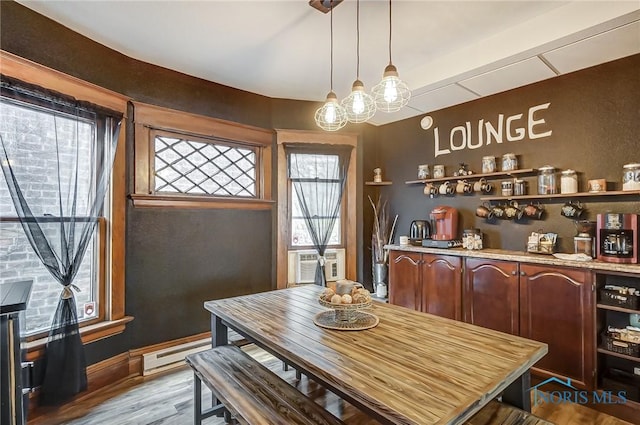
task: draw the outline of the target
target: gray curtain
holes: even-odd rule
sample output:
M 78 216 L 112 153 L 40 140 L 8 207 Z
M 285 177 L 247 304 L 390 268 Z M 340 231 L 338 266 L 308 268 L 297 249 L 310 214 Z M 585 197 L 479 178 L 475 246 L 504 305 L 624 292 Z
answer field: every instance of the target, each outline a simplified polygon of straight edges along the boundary
M 288 176 L 298 197 L 303 214 L 305 223 L 313 241 L 313 245 L 319 254 L 314 283 L 321 286 L 326 286 L 326 282 L 324 265 L 325 261 L 324 256 L 335 222 L 339 215 L 352 147 L 345 145 L 286 144 L 285 149 L 287 157 Z
M 21 111 L 10 119 L 4 119 L 0 133 L 2 169 L 19 219 L 30 244 L 44 266 L 62 287 L 58 305 L 52 321 L 46 346 L 44 374 L 40 400 L 43 405 L 60 405 L 87 387 L 84 349 L 79 332 L 73 282 L 100 216 L 112 168 L 122 114 L 65 96 L 55 92 L 2 76 L 1 85 L 1 99 L 3 111 Z M 47 169 L 54 170 L 46 178 L 49 192 L 55 194 L 51 203 L 44 206 L 35 200 L 29 188 L 33 181 L 34 174 L 30 167 L 47 162 Z

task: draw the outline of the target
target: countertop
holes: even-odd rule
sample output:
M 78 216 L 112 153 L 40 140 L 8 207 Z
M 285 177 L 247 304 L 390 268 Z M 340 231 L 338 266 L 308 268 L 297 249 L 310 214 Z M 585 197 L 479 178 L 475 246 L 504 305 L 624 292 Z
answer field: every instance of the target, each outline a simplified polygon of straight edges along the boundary
M 621 272 L 626 273 L 640 274 L 640 265 L 636 264 L 624 264 L 604 262 L 599 260 L 585 261 L 565 260 L 557 258 L 552 255 L 539 254 L 535 254 L 522 251 L 514 251 L 495 249 L 470 250 L 462 248 L 452 248 L 448 249 L 436 248 L 431 248 L 409 245 L 393 245 L 385 245 L 386 249 L 401 251 L 457 256 L 461 257 L 478 258 L 521 262 L 587 269 L 599 271 Z

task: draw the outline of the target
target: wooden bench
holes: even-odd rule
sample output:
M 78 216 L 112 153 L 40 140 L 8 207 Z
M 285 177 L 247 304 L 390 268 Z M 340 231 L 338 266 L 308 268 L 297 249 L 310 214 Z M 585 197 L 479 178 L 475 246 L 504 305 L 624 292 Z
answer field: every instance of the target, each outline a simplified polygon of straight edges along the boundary
M 288 425 L 292 424 L 311 425 L 344 425 L 344 423 L 237 347 L 232 345 L 224 345 L 186 356 L 186 361 L 194 370 L 194 424 L 201 424 L 204 419 L 222 412 L 226 408 L 239 423 L 254 425 Z M 220 403 L 205 411 L 201 411 L 202 382 L 209 388 Z
M 200 424 L 204 419 L 223 412 L 225 408 L 242 424 L 286 425 L 293 424 L 345 424 L 312 400 L 275 374 L 236 346 L 232 345 L 225 345 L 187 356 L 186 360 L 194 372 L 194 424 Z M 463 425 L 553 425 L 553 424 L 522 410 L 494 400 L 490 402 L 471 418 Z M 202 382 L 209 388 L 220 403 L 205 411 L 201 410 Z
M 464 425 L 552 425 L 554 424 L 532 414 L 506 404 L 493 400 L 485 406 L 471 418 L 466 421 Z

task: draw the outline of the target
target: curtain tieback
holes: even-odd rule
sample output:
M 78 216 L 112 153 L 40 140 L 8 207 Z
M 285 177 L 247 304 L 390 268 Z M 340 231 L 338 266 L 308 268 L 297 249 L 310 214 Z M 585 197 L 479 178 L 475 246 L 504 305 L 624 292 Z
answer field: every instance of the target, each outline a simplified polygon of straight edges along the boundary
M 319 256 L 318 259 L 318 263 L 321 265 L 319 266 L 324 266 L 326 261 L 325 257 L 323 256 Z
M 73 295 L 71 288 L 72 288 L 77 292 L 81 292 L 80 288 L 74 284 L 68 284 L 70 285 L 66 285 L 63 287 L 62 296 L 63 299 L 68 299 L 72 297 Z

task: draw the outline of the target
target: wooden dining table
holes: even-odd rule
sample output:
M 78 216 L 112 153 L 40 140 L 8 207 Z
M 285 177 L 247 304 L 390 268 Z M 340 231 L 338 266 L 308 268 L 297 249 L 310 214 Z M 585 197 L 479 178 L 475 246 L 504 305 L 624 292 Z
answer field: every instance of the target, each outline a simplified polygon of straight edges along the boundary
M 204 306 L 211 314 L 212 342 L 214 346 L 227 344 L 229 327 L 382 423 L 426 425 L 462 423 L 493 399 L 502 395 L 502 401 L 530 411 L 530 367 L 548 353 L 546 344 L 472 325 L 376 301 L 365 311 L 376 316 L 379 322 L 375 327 L 364 330 L 335 330 L 315 325 L 314 316 L 329 309 L 320 305 L 318 300 L 323 288 L 314 284 L 205 302 Z

